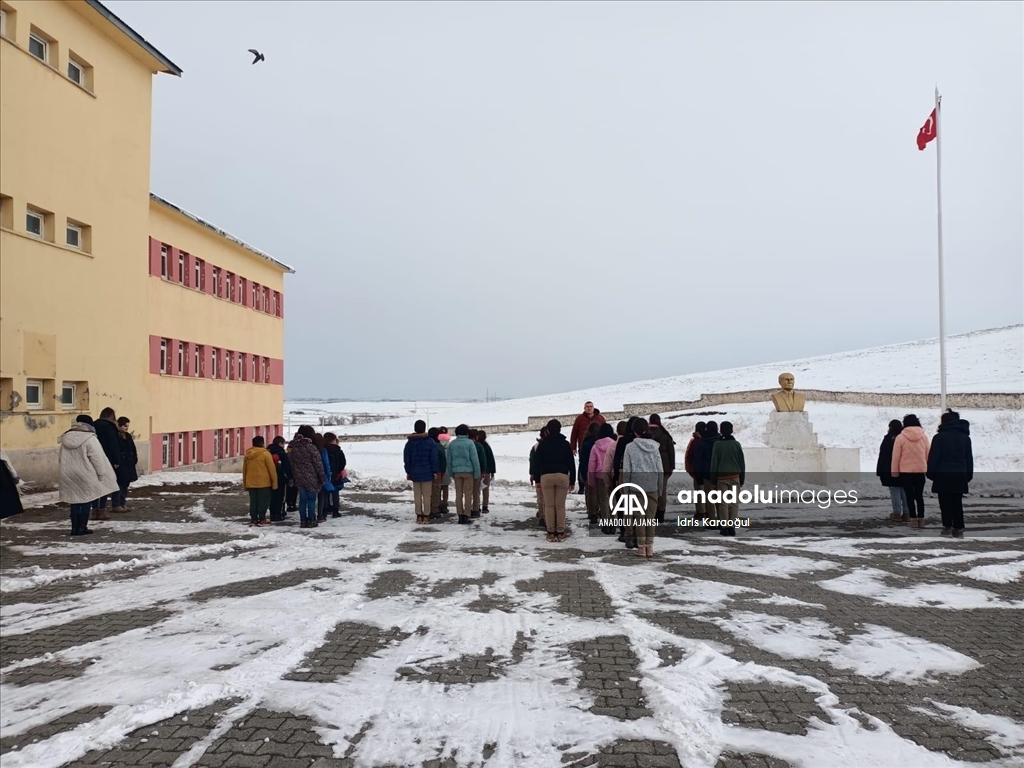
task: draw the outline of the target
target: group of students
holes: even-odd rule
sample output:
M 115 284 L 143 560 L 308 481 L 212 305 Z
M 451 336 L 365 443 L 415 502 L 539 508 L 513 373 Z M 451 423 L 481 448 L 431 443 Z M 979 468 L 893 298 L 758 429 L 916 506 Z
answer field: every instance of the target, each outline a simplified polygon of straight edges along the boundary
M 427 429 L 424 420 L 416 420 L 413 434 L 408 435 L 403 455 L 406 478 L 413 483 L 414 506 L 417 524 L 425 524 L 449 514 L 450 486 L 454 485 L 455 505 L 459 524 L 471 524 L 473 520 L 489 513 L 490 488 L 496 473 L 495 457 L 484 430 L 474 429 L 463 423 L 456 427 L 454 440 L 450 437 L 448 428 L 444 426 Z
M 286 520 L 289 512 L 299 512 L 301 528 L 316 528 L 329 517 L 340 518 L 340 491 L 348 481 L 345 455 L 334 433 L 319 434 L 311 426 L 300 426 L 293 440 L 287 445 L 284 437 L 275 437 L 270 447 L 266 448 L 263 436 L 255 436 L 243 460 L 243 485 L 249 496 L 250 526 L 259 527 Z
M 876 469 L 882 485 L 889 488 L 893 511 L 889 519 L 893 522 L 904 522 L 911 528 L 925 528 L 924 491 L 928 478 L 933 481 L 932 490 L 938 497 L 943 535 L 962 538 L 964 529 L 963 495 L 967 494 L 973 477 L 973 453 L 969 422 L 961 418 L 959 413 L 948 409 L 941 417 L 936 435 L 929 441 L 918 417 L 913 414 L 906 415 L 902 421 L 892 420 L 880 446 Z
M 126 506 L 130 484 L 137 480 L 138 453 L 130 430 L 130 418 L 117 416 L 113 408 L 102 409 L 99 419 L 94 421 L 88 414 L 79 415 L 70 429 L 60 436 L 58 452 L 59 474 L 59 500 L 70 505 L 71 535 L 76 536 L 93 534 L 87 523 L 91 520 L 109 520 L 107 505 L 109 499 L 111 512 L 122 513 L 130 511 Z

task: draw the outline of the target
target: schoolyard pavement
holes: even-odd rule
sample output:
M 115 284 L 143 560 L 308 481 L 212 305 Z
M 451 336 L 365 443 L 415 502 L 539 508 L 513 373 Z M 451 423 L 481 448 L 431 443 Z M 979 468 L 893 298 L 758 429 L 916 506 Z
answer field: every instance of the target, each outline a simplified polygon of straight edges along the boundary
M 416 527 L 409 492 L 345 492 L 343 517 L 308 531 L 291 524 L 258 529 L 247 528 L 246 500 L 238 486 L 226 483 L 142 488 L 129 500 L 132 511 L 92 525 L 94 536 L 69 538 L 66 508 L 44 507 L 4 521 L 0 529 L 0 753 L 4 768 L 63 766 L 206 766 L 213 768 L 336 768 L 347 766 L 702 766 L 708 768 L 887 766 L 1024 765 L 1024 504 L 1021 499 L 970 499 L 966 540 L 941 539 L 935 525 L 920 532 L 886 524 L 882 501 L 842 518 L 824 512 L 795 526 L 769 510 L 753 511 L 754 526 L 732 540 L 710 531 L 670 529 L 656 539 L 656 558 L 641 560 L 609 536 L 587 534 L 579 497 L 570 497 L 573 534 L 564 544 L 547 543 L 535 523 L 528 488 L 495 488 L 490 513 L 469 528 L 445 521 Z

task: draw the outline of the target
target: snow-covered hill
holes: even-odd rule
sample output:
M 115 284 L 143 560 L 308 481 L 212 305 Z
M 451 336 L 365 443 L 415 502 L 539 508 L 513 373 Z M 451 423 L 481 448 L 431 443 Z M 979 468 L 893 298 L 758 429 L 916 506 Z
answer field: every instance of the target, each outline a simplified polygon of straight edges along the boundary
M 777 375 L 785 369 L 796 374 L 797 388 L 845 391 L 938 393 L 939 389 L 938 339 L 926 340 L 775 363 L 620 384 L 542 396 L 496 402 L 459 405 L 446 403 L 444 408 L 408 410 L 401 418 L 342 427 L 334 431 L 346 434 L 398 434 L 410 432 L 414 418 L 422 418 L 434 425 L 524 423 L 531 416 L 576 413 L 589 398 L 603 411 L 619 410 L 627 403 L 696 399 L 702 394 L 772 388 L 777 386 Z M 1024 392 L 1024 324 L 949 337 L 947 344 L 948 392 Z

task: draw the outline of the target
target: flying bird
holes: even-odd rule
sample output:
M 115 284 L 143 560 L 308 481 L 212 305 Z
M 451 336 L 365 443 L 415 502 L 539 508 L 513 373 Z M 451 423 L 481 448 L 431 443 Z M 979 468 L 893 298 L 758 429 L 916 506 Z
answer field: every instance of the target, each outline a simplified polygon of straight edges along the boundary
M 261 61 L 265 61 L 264 55 L 255 49 L 248 49 L 248 51 L 254 55 L 254 59 L 252 63 L 254 65 Z

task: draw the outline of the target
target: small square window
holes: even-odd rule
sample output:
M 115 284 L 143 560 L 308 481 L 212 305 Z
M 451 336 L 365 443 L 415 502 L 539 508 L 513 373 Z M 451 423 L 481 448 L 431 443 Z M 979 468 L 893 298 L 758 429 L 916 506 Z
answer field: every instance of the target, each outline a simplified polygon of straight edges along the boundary
M 66 230 L 66 241 L 68 246 L 77 249 L 81 249 L 82 245 L 82 227 L 68 223 Z
M 45 214 L 28 208 L 26 215 L 26 232 L 31 235 L 41 238 L 45 236 Z
M 62 384 L 61 397 L 61 404 L 64 409 L 74 409 L 77 405 L 77 389 L 75 383 L 71 382 L 65 382 Z
M 29 380 L 26 382 L 25 395 L 25 404 L 27 409 L 32 410 L 38 410 L 42 408 L 43 384 L 41 380 Z
M 0 36 L 6 37 L 8 36 L 7 29 L 7 11 L 3 9 L 0 9 Z
M 70 80 L 79 85 L 84 85 L 84 73 L 82 67 L 72 60 L 69 59 L 67 75 Z
M 30 34 L 29 41 L 29 53 L 43 62 L 48 62 L 49 45 L 47 41 L 34 34 Z

